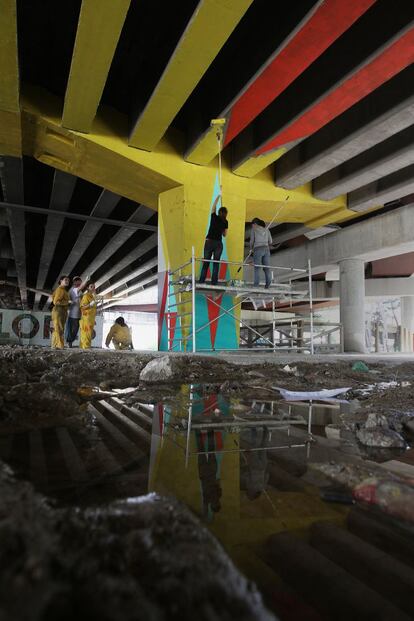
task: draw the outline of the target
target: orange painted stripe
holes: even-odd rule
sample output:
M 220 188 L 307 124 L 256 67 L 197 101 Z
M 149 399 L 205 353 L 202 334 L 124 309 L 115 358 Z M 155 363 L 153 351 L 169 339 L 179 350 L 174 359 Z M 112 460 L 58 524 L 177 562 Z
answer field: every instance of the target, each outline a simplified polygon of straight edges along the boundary
M 293 120 L 289 125 L 256 151 L 254 155 L 261 155 L 296 140 L 301 139 L 315 132 L 380 86 L 409 65 L 414 62 L 414 28 L 412 28 L 396 41 L 391 44 L 374 59 L 348 78 L 344 79 L 342 83 L 321 99 L 312 107 L 298 118 Z
M 231 111 L 230 118 L 225 138 L 225 146 L 249 124 L 257 115 L 275 99 L 337 39 L 364 13 L 374 4 L 375 0 L 321 0 L 302 22 L 298 29 L 283 45 L 282 49 L 277 52 L 273 61 L 269 64 L 265 68 L 235 103 Z

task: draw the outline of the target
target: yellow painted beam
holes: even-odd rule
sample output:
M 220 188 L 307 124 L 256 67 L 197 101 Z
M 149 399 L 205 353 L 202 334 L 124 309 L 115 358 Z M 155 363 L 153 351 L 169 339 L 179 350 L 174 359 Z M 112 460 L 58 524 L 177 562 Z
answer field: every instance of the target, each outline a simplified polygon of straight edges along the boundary
M 21 156 L 21 133 L 19 99 L 19 77 L 17 31 L 16 0 L 0 0 L 0 155 Z
M 196 9 L 150 99 L 139 118 L 130 137 L 130 145 L 139 148 L 150 151 L 154 149 L 165 133 L 172 121 L 202 77 L 232 32 L 251 4 L 253 0 L 200 0 Z
M 260 172 L 276 161 L 278 159 L 286 152 L 286 148 L 283 147 L 266 154 L 248 158 L 232 168 L 232 172 L 237 175 L 249 178 L 255 177 Z
M 23 148 L 24 153 L 52 166 L 78 176 L 123 196 L 144 204 L 154 209 L 158 209 L 158 198 L 161 193 L 182 186 L 193 196 L 203 196 L 208 203 L 217 174 L 217 161 L 207 166 L 198 166 L 184 161 L 181 155 L 183 142 L 179 134 L 170 130 L 160 144 L 160 148 L 153 152 L 128 147 L 127 136 L 128 118 L 112 110 L 101 107 L 89 134 L 81 133 L 66 129 L 61 126 L 61 101 L 41 89 L 25 86 L 22 91 Z M 341 196 L 329 201 L 322 201 L 312 196 L 311 183 L 289 191 L 275 185 L 272 171 L 269 167 L 257 174 L 253 180 L 234 175 L 224 161 L 223 172 L 223 201 L 234 211 L 233 205 L 246 205 L 246 220 L 258 216 L 269 222 L 278 211 L 277 222 L 294 222 L 305 223 L 320 218 L 331 222 L 359 215 L 346 209 L 346 197 Z M 199 198 L 191 208 L 202 209 Z
M 99 104 L 113 57 L 129 7 L 131 0 L 83 0 L 81 8 L 65 99 L 62 123 L 64 127 L 83 132 L 89 132 Z
M 188 162 L 200 165 L 208 165 L 218 154 L 219 150 L 217 136 L 217 127 L 212 126 L 201 136 L 200 140 L 193 145 L 184 155 L 184 159 Z

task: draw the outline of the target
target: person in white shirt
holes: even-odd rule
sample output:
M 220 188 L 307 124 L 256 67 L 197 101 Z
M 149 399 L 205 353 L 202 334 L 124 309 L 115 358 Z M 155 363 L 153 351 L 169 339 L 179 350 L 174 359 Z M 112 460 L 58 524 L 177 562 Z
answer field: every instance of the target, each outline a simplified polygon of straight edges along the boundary
M 72 281 L 72 285 L 69 291 L 70 302 L 68 316 L 66 324 L 65 335 L 68 346 L 71 348 L 78 335 L 80 318 L 81 318 L 80 301 L 83 290 L 87 284 L 87 279 L 83 283 L 81 277 L 75 276 Z
M 265 288 L 269 288 L 271 284 L 271 273 L 268 267 L 270 264 L 270 248 L 272 245 L 272 237 L 268 228 L 266 227 L 265 222 L 258 218 L 253 218 L 250 240 L 250 252 L 253 253 L 254 273 L 254 285 L 255 287 L 259 286 L 260 276 L 260 267 L 255 267 L 258 265 L 262 265 L 265 273 Z

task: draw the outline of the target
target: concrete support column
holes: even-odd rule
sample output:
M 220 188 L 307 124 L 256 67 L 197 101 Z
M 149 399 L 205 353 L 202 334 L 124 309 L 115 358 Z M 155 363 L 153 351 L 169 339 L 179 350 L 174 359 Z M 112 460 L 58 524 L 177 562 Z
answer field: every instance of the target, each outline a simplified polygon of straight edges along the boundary
M 191 260 L 193 246 L 195 250 L 195 257 L 200 259 L 203 255 L 204 242 L 210 223 L 212 207 L 219 192 L 218 177 L 213 169 L 206 177 L 204 185 L 187 184 L 164 192 L 159 195 L 158 227 L 158 269 L 159 303 L 158 316 L 159 350 L 192 351 L 193 345 L 192 334 L 196 334 L 196 351 L 206 351 L 225 349 L 237 349 L 239 345 L 240 307 L 233 296 L 222 292 L 196 292 L 194 306 L 192 294 L 179 284 L 168 285 L 168 269 L 177 270 Z M 223 238 L 223 249 L 219 273 L 219 281 L 226 281 L 237 277 L 237 267 L 226 261 L 239 262 L 243 260 L 246 211 L 245 202 L 227 186 L 223 198 L 224 204 L 228 209 L 229 234 Z M 186 265 L 180 272 L 175 274 L 174 280 L 179 280 L 180 276 L 192 278 L 191 265 Z M 195 279 L 199 279 L 202 263 L 199 259 L 195 265 Z M 195 307 L 195 325 L 193 327 L 193 311 Z M 207 281 L 211 280 L 208 274 Z
M 410 296 L 401 297 L 401 351 L 408 352 L 414 351 L 414 297 Z
M 364 308 L 365 298 L 365 284 L 364 261 L 360 259 L 345 259 L 339 262 L 340 276 L 340 320 L 343 325 L 344 343 L 344 352 L 366 352 L 365 341 L 365 312 Z

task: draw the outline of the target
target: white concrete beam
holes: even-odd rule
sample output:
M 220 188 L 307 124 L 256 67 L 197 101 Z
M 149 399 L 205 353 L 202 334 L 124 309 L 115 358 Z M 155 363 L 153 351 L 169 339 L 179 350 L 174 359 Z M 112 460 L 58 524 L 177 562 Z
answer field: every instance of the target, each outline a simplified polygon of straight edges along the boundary
M 365 279 L 365 298 L 390 298 L 410 296 L 414 297 L 414 278 L 379 278 L 375 279 Z M 340 286 L 338 281 L 331 282 L 323 281 L 314 281 L 312 285 L 312 293 L 314 301 L 335 300 L 339 300 Z M 303 283 L 295 283 L 294 288 L 298 290 L 303 290 Z
M 349 258 L 360 258 L 366 262 L 414 251 L 414 204 L 412 203 L 395 209 L 390 212 L 363 221 L 331 234 L 306 243 L 300 246 L 274 253 L 271 258 L 271 264 L 275 266 L 301 268 L 305 268 L 310 258 L 313 273 L 321 273 L 335 268 L 340 261 Z

